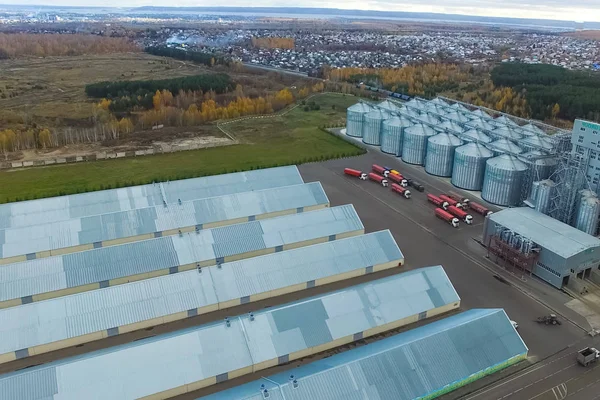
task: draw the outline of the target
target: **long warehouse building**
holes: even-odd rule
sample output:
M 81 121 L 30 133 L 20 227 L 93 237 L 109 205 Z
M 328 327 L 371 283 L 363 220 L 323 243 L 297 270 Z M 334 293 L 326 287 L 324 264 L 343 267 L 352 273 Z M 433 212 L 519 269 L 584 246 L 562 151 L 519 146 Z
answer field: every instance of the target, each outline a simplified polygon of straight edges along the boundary
M 7 229 L 0 231 L 0 264 L 22 261 L 87 250 L 91 249 L 203 229 L 312 210 L 329 206 L 329 201 L 320 183 L 311 183 L 232 194 L 222 196 L 106 214 L 84 217 L 39 225 Z
M 461 301 L 442 267 L 438 266 L 415 270 L 288 304 L 169 334 L 160 336 L 73 358 L 11 373 L 0 377 L 0 398 L 15 400 L 38 400 L 51 398 L 64 400 L 97 399 L 163 399 L 189 392 L 237 377 L 306 357 L 458 308 Z M 498 333 L 492 332 L 491 345 L 498 351 L 497 336 L 504 334 L 506 329 L 500 329 Z M 502 359 L 506 352 L 496 351 L 490 354 Z M 429 356 L 434 359 L 440 349 L 436 349 Z M 487 361 L 483 356 L 489 353 L 482 350 L 479 357 Z M 465 351 L 463 357 L 467 358 L 471 352 Z M 472 346 L 480 345 L 480 337 Z M 447 349 L 443 349 L 447 353 L 459 357 Z M 459 375 L 464 370 L 456 368 Z
M 266 169 L 226 174 L 143 185 L 42 199 L 18 202 L 0 205 L 0 230 L 43 224 L 97 215 L 170 204 L 251 191 L 301 184 L 304 182 L 296 166 L 288 166 Z
M 492 249 L 498 245 L 498 241 L 506 243 L 511 250 L 512 255 L 518 254 L 529 257 L 533 257 L 532 273 L 556 287 L 561 288 L 569 283 L 569 279 L 586 278 L 600 268 L 600 243 L 599 239 L 530 208 L 521 207 L 507 209 L 491 214 L 484 223 L 483 241 L 486 246 Z
M 473 309 L 418 328 L 287 371 L 204 397 L 198 400 L 325 400 L 353 399 L 372 400 L 390 399 L 397 400 L 433 399 L 523 360 L 527 357 L 528 349 L 502 309 Z
M 353 206 L 346 205 L 228 226 L 202 230 L 195 232 L 163 237 L 69 254 L 4 265 L 0 269 L 0 308 L 4 308 L 155 277 L 257 256 L 352 236 L 364 233 L 364 228 Z
M 9 362 L 13 360 L 73 346 L 190 317 L 328 284 L 402 265 L 405 259 L 389 231 L 372 233 L 199 269 L 38 302 L 0 310 L 0 362 Z M 427 295 L 410 305 L 417 308 L 417 303 L 430 304 Z

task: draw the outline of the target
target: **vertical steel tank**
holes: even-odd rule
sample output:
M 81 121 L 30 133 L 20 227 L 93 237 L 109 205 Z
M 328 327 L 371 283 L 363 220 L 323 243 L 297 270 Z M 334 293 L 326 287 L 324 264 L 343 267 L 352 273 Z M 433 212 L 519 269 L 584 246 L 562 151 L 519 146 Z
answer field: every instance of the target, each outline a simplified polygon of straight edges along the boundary
M 443 132 L 457 133 L 461 133 L 465 130 L 464 129 L 461 125 L 455 122 L 450 120 L 445 120 L 447 121 L 444 121 L 440 124 L 436 126 L 436 130 Z
M 543 130 L 531 123 L 525 125 L 520 127 L 520 129 L 524 135 L 540 135 L 545 136 L 546 134 Z
M 521 147 L 527 150 L 539 150 L 548 152 L 552 152 L 554 150 L 554 146 L 552 142 L 549 138 L 545 138 L 537 135 L 529 135 L 520 140 L 519 143 Z
M 375 109 L 365 114 L 364 119 L 362 133 L 362 139 L 364 143 L 372 145 L 380 145 L 381 141 L 381 136 L 383 121 L 389 118 L 389 114 L 385 111 L 380 109 Z
M 451 120 L 461 123 L 465 123 L 470 121 L 470 119 L 465 115 L 464 114 L 454 110 L 445 114 L 445 117 Z
M 451 134 L 445 132 L 429 137 L 427 147 L 425 162 L 425 171 L 432 175 L 446 177 L 450 177 L 452 173 L 455 149 L 463 144 L 462 140 Z
M 440 124 L 440 120 L 435 116 L 431 114 L 427 113 L 421 113 L 419 117 L 416 117 L 421 121 L 431 125 L 436 125 Z
M 472 128 L 476 128 L 485 130 L 490 131 L 494 130 L 497 127 L 492 124 L 488 122 L 489 121 L 482 118 L 477 118 L 472 120 L 467 123 L 468 127 Z
M 528 170 L 528 166 L 516 157 L 507 154 L 503 154 L 487 160 L 482 192 L 482 198 L 490 203 L 503 206 L 515 206 L 520 204 L 523 179 Z
M 414 125 L 411 121 L 404 117 L 395 116 L 388 119 L 383 122 L 382 130 L 381 149 L 384 152 L 398 156 L 401 156 L 402 152 L 402 148 L 404 129 Z
M 427 148 L 427 139 L 431 136 L 435 135 L 436 131 L 429 127 L 423 124 L 418 124 L 413 126 L 405 128 L 404 133 L 402 152 L 402 160 L 410 164 L 423 165 L 425 159 Z
M 537 150 L 533 150 L 519 155 L 519 159 L 523 162 L 531 166 L 533 173 L 533 180 L 543 180 L 549 178 L 555 170 L 558 164 L 558 160 L 554 157 L 550 157 L 538 158 L 546 155 L 542 152 Z
M 451 182 L 456 187 L 468 190 L 481 190 L 483 183 L 486 165 L 486 161 L 493 157 L 493 152 L 480 144 L 471 142 L 457 148 L 456 147 L 454 159 Z
M 456 110 L 461 113 L 470 113 L 470 110 L 459 103 L 454 103 L 454 104 L 450 106 L 452 108 Z
M 576 217 L 576 222 L 575 227 L 580 230 L 594 236 L 596 235 L 598 228 L 598 220 L 600 216 L 600 200 L 595 196 L 582 197 Z
M 433 104 L 444 107 L 448 106 L 448 103 L 443 100 L 439 98 L 432 99 L 434 100 L 429 101 L 429 104 Z
M 473 116 L 474 114 L 474 118 L 476 117 L 488 120 L 492 120 L 493 119 L 492 116 L 491 116 L 484 111 L 480 109 L 475 109 L 477 110 L 472 111 Z
M 492 141 L 491 138 L 482 132 L 476 129 L 470 129 L 460 135 L 461 139 L 463 139 L 465 142 L 469 142 L 476 141 L 480 143 L 489 143 Z
M 535 209 L 541 213 L 548 214 L 553 193 L 555 189 L 556 184 L 552 180 L 546 179 L 539 182 L 535 203 Z
M 401 107 L 397 104 L 389 100 L 385 100 L 380 103 L 376 104 L 378 108 L 383 109 L 387 111 L 396 113 L 399 112 Z
M 489 143 L 490 148 L 493 150 L 496 155 L 504 154 L 506 152 L 510 152 L 515 154 L 519 154 L 523 152 L 521 148 L 512 142 L 506 139 L 500 139 Z
M 351 106 L 347 108 L 346 134 L 352 137 L 362 137 L 362 131 L 364 120 L 365 115 L 373 109 L 370 106 L 364 103 L 358 103 Z
M 535 207 L 536 202 L 539 189 L 540 183 L 539 181 L 534 181 L 532 184 L 531 190 L 530 191 L 529 200 L 533 205 Z
M 523 137 L 519 134 L 513 129 L 509 127 L 503 126 L 505 127 L 499 127 L 491 131 L 492 135 L 493 135 L 499 138 L 505 138 L 511 140 L 517 141 L 521 139 Z
M 518 127 L 519 125 L 506 116 L 503 115 L 499 117 L 495 119 L 494 118 L 494 122 L 498 123 L 499 125 L 503 125 L 511 127 Z

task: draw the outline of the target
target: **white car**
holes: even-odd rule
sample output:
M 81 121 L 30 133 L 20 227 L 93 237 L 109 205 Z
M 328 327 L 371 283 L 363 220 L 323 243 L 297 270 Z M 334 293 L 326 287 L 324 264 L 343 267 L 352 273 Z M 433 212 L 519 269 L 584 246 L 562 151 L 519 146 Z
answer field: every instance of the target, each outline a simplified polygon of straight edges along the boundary
M 518 328 L 518 323 L 512 320 L 510 321 L 514 329 L 517 330 Z

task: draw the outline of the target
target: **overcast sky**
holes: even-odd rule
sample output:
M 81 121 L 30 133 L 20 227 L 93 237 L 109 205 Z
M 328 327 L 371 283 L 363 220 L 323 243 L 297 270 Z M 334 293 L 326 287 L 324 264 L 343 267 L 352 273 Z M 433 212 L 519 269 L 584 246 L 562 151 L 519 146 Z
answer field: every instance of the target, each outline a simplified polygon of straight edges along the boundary
M 128 0 L 0 0 L 0 4 L 32 4 L 80 6 L 111 6 L 120 7 L 143 6 L 233 6 L 258 7 L 262 6 L 309 7 L 396 11 L 428 12 L 525 18 L 554 19 L 578 21 L 591 21 L 600 22 L 600 0 L 402 0 L 395 1 L 391 0 L 298 0 L 294 2 L 282 0 Z

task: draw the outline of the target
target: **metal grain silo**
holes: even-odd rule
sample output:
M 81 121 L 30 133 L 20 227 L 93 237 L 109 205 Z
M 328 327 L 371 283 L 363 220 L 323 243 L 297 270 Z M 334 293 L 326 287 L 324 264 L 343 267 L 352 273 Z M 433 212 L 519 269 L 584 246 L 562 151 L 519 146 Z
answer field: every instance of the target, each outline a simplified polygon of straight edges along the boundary
M 455 149 L 463 144 L 462 140 L 451 134 L 447 133 L 442 133 L 429 137 L 428 140 L 425 162 L 425 171 L 430 174 L 445 177 L 450 177 L 452 174 L 452 170 L 454 162 L 454 157 Z
M 450 107 L 456 110 L 461 113 L 470 113 L 470 110 L 461 104 L 460 103 L 456 103 L 450 106 Z
M 506 152 L 510 152 L 515 154 L 519 154 L 523 152 L 521 148 L 512 142 L 506 139 L 500 139 L 489 143 L 490 148 L 494 151 L 497 156 Z
M 509 127 L 503 126 L 505 127 L 501 127 L 494 129 L 494 130 L 490 132 L 497 137 L 517 141 L 519 140 L 523 137 L 513 129 Z
M 506 125 L 504 126 L 514 127 L 518 127 L 519 125 L 507 117 L 503 115 L 499 117 L 493 120 L 497 123 L 500 125 L 498 126 Z
M 385 111 L 380 109 L 375 109 L 364 115 L 364 118 L 362 134 L 362 139 L 364 143 L 372 145 L 380 145 L 381 141 L 381 134 L 383 121 L 389 118 L 389 114 Z
M 423 165 L 425 159 L 427 147 L 427 139 L 431 136 L 435 135 L 436 131 L 429 127 L 423 124 L 418 124 L 413 126 L 405 128 L 404 132 L 402 152 L 402 160 L 410 164 Z
M 419 110 L 421 110 L 425 107 L 426 103 L 421 100 L 414 98 L 413 98 L 405 104 L 407 107 L 411 108 L 415 108 Z
M 541 150 L 549 152 L 553 151 L 555 147 L 550 139 L 543 137 L 535 135 L 526 136 L 526 137 L 519 141 L 519 143 L 524 149 L 533 150 Z
M 555 189 L 556 184 L 552 180 L 547 179 L 539 181 L 539 185 L 537 191 L 535 203 L 535 209 L 541 213 L 548 214 L 552 197 Z
M 402 152 L 402 148 L 404 129 L 414 125 L 411 121 L 404 117 L 395 116 L 388 119 L 383 122 L 382 130 L 381 149 L 384 152 L 398 156 L 401 156 Z
M 535 206 L 535 203 L 537 199 L 537 196 L 539 189 L 540 182 L 538 181 L 534 181 L 531 188 L 529 198 L 530 202 Z
M 450 111 L 445 114 L 445 117 L 456 122 L 463 123 L 469 122 L 471 120 L 467 116 L 462 113 L 455 111 Z
M 455 122 L 448 120 L 447 120 L 437 125 L 435 129 L 441 132 L 444 132 L 449 131 L 452 133 L 461 133 L 465 130 L 464 129 L 461 125 Z
M 435 116 L 431 114 L 427 113 L 420 113 L 422 114 L 418 117 L 417 118 L 421 121 L 427 123 L 431 125 L 436 125 L 440 124 L 440 120 Z
M 480 131 L 476 129 L 470 129 L 460 135 L 461 139 L 462 139 L 467 142 L 476 141 L 484 143 L 490 143 L 492 140 L 487 135 Z
M 472 115 L 473 113 L 474 117 L 477 117 L 489 120 L 493 119 L 491 116 L 484 111 L 480 109 L 476 109 L 475 111 L 472 111 Z
M 400 114 L 403 116 L 410 118 L 418 118 L 420 115 L 419 111 L 413 108 L 406 107 L 402 107 L 400 111 Z
M 531 123 L 525 125 L 520 127 L 520 128 L 523 132 L 522 133 L 526 135 L 535 135 L 533 134 L 540 135 L 546 135 L 544 131 Z
M 436 105 L 445 107 L 448 106 L 448 103 L 443 100 L 439 98 L 435 98 L 428 103 L 430 104 L 434 104 Z
M 362 137 L 362 129 L 364 121 L 364 116 L 373 109 L 370 106 L 364 103 L 358 103 L 348 107 L 347 111 L 346 134 L 352 137 Z
M 377 107 L 391 112 L 399 112 L 400 110 L 400 106 L 396 103 L 393 102 L 389 100 L 385 100 L 380 103 L 377 104 Z
M 596 235 L 598 228 L 598 219 L 600 215 L 600 200 L 595 196 L 589 196 L 581 199 L 576 217 L 575 227 L 578 229 L 591 235 Z
M 558 160 L 554 157 L 550 157 L 538 158 L 546 155 L 542 152 L 537 150 L 533 150 L 519 155 L 519 159 L 523 162 L 527 164 L 532 166 L 533 176 L 533 180 L 541 180 L 549 178 L 555 170 L 558 164 Z
M 482 192 L 482 198 L 490 203 L 503 206 L 515 206 L 520 204 L 523 179 L 528 170 L 528 166 L 516 157 L 507 154 L 503 154 L 487 160 Z
M 477 118 L 470 121 L 466 123 L 469 127 L 473 128 L 482 129 L 490 131 L 494 130 L 496 127 L 485 120 L 481 118 Z
M 494 156 L 493 152 L 485 147 L 477 143 L 468 143 L 455 149 L 451 183 L 457 187 L 468 190 L 481 190 L 483 183 L 486 165 L 486 161 Z

